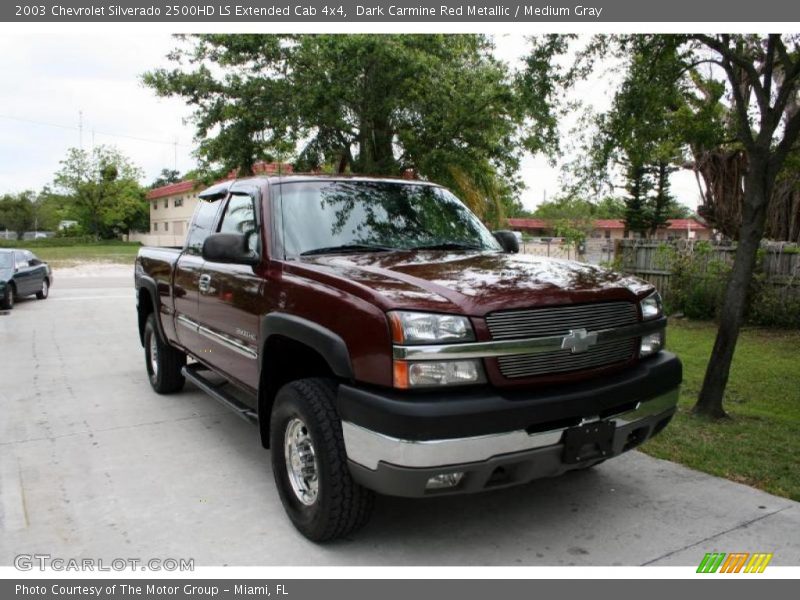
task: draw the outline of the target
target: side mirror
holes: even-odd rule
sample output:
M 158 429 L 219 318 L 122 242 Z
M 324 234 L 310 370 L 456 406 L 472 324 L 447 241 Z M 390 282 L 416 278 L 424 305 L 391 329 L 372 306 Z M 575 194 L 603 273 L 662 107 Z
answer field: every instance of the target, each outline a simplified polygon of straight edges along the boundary
M 248 246 L 248 235 L 244 234 L 230 233 L 216 233 L 208 236 L 203 243 L 202 252 L 203 259 L 212 262 L 240 264 L 254 265 L 259 262 L 259 258 L 256 253 L 252 252 Z
M 494 236 L 506 253 L 519 253 L 519 242 L 514 232 L 507 230 L 493 231 Z

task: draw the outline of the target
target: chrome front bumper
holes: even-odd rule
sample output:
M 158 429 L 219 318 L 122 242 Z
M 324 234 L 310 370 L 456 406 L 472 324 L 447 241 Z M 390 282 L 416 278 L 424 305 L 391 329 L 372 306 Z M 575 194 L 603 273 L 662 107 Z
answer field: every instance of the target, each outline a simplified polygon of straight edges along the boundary
M 487 461 L 499 456 L 535 450 L 560 445 L 566 427 L 530 434 L 523 429 L 495 434 L 461 438 L 432 440 L 411 440 L 399 439 L 369 430 L 344 420 L 342 424 L 346 450 L 349 461 L 364 469 L 376 471 L 381 463 L 406 468 L 427 469 Z M 602 421 L 614 421 L 616 429 L 629 428 L 639 422 L 653 421 L 653 417 L 673 412 L 678 402 L 679 387 L 664 394 L 640 403 L 633 409 L 617 414 L 604 417 Z M 582 423 L 598 421 L 599 417 L 583 418 Z

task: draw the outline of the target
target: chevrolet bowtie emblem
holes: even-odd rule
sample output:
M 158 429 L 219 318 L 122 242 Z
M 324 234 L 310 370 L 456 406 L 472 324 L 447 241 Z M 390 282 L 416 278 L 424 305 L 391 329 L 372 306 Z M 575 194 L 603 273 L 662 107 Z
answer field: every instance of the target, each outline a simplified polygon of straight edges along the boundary
M 588 333 L 585 329 L 579 329 L 577 330 L 570 330 L 570 333 L 562 339 L 562 349 L 569 349 L 572 354 L 586 352 L 589 348 L 597 343 L 597 332 Z

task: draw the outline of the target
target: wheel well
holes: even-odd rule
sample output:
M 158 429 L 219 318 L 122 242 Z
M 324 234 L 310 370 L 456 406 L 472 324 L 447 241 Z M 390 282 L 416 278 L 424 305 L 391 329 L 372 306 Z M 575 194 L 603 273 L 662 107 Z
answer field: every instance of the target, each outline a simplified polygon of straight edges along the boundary
M 140 341 L 143 346 L 144 344 L 144 331 L 146 322 L 149 315 L 154 312 L 154 307 L 152 298 L 148 290 L 141 287 L 138 292 L 137 315 L 138 313 L 138 326 Z
M 281 335 L 272 335 L 266 341 L 263 350 L 264 359 L 260 378 L 258 406 L 259 424 L 262 444 L 265 448 L 269 448 L 269 424 L 273 402 L 278 391 L 289 382 L 304 378 L 317 377 L 336 379 L 336 377 L 328 363 L 320 353 L 305 344 Z

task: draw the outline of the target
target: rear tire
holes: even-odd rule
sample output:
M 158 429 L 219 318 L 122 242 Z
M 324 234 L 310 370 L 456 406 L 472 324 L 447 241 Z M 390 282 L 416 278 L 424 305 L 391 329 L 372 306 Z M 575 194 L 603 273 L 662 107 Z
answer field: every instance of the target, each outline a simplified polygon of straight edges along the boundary
M 374 493 L 354 482 L 349 472 L 340 419 L 335 407 L 336 385 L 334 381 L 318 378 L 310 378 L 292 382 L 282 387 L 277 393 L 270 422 L 270 443 L 273 474 L 283 506 L 295 527 L 307 538 L 316 542 L 323 542 L 346 536 L 364 526 L 370 517 L 374 502 Z
M 40 300 L 47 299 L 49 292 L 49 281 L 45 278 L 42 283 L 42 287 L 40 291 L 36 293 L 36 298 Z
M 0 308 L 7 310 L 11 310 L 14 306 L 16 293 L 14 285 L 9 285 L 7 289 L 5 298 L 0 302 Z
M 151 386 L 158 394 L 168 394 L 180 391 L 184 387 L 185 379 L 181 371 L 186 364 L 186 354 L 163 342 L 158 334 L 155 315 L 151 313 L 147 318 L 144 330 L 144 342 L 146 369 Z

